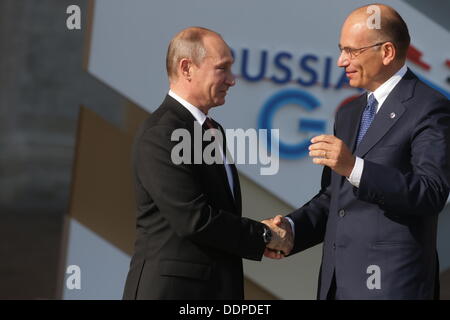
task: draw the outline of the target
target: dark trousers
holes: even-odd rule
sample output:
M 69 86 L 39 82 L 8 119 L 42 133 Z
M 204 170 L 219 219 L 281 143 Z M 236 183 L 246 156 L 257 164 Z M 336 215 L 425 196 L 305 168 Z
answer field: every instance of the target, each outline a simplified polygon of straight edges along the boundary
M 335 272 L 333 272 L 333 276 L 329 290 L 327 294 L 326 300 L 340 300 L 339 297 L 337 290 L 336 279 Z

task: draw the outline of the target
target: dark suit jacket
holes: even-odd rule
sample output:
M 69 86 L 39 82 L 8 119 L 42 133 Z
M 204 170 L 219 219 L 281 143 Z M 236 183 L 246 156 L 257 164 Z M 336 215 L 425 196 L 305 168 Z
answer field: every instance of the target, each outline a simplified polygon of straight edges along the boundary
M 180 142 L 171 140 L 172 132 L 176 129 L 185 128 L 194 138 L 194 125 L 195 119 L 189 111 L 168 95 L 163 103 L 143 124 L 136 138 L 133 154 L 136 193 L 137 197 L 137 238 L 124 293 L 124 299 L 243 299 L 243 278 L 242 257 L 255 260 L 261 260 L 265 245 L 262 238 L 263 228 L 262 223 L 241 217 L 241 197 L 238 174 L 234 165 L 232 165 L 235 199 L 230 190 L 224 164 L 174 164 L 171 159 L 172 148 Z M 191 156 L 193 162 L 194 154 L 194 146 L 192 143 Z
M 335 273 L 339 299 L 432 299 L 435 290 L 437 274 L 436 238 L 438 214 L 444 207 L 449 193 L 450 179 L 450 104 L 449 100 L 419 80 L 409 69 L 402 79 L 388 96 L 360 144 L 355 146 L 362 112 L 367 102 L 366 93 L 344 106 L 337 112 L 335 120 L 335 135 L 346 143 L 355 155 L 364 159 L 364 167 L 359 188 L 354 187 L 343 177 L 325 167 L 322 177 L 322 189 L 310 202 L 289 215 L 294 222 L 296 231 L 294 253 L 313 246 L 323 241 L 323 256 L 319 280 L 318 298 L 325 300 Z M 370 266 L 379 266 L 380 288 L 374 288 L 366 283 L 373 272 Z

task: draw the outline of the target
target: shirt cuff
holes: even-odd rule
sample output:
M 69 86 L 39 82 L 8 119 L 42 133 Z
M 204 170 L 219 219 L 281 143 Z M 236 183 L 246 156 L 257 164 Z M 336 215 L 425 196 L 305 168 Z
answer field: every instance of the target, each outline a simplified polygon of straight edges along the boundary
M 287 217 L 285 217 L 288 221 L 290 223 L 293 236 L 293 239 L 295 239 L 295 230 L 294 225 L 295 227 L 294 223 L 291 218 Z
M 358 157 L 356 157 L 356 159 L 354 167 L 350 175 L 347 179 L 352 185 L 358 188 L 359 188 L 361 178 L 364 166 L 364 160 Z

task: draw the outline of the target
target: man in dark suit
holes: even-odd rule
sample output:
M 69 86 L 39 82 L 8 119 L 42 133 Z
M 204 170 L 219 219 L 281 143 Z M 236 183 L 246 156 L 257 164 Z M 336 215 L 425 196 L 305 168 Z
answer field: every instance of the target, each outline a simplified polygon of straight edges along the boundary
M 378 5 L 381 15 L 381 25 L 371 29 L 368 6 L 357 9 L 348 16 L 341 29 L 339 66 L 345 69 L 351 86 L 366 89 L 366 93 L 339 109 L 336 114 L 334 135 L 323 135 L 313 138 L 310 153 L 314 163 L 324 165 L 321 191 L 303 207 L 274 222 L 289 221 L 293 228 L 295 245 L 292 254 L 301 251 L 323 242 L 323 257 L 320 271 L 318 299 L 432 299 L 438 297 L 439 280 L 436 244 L 438 214 L 443 208 L 448 198 L 450 182 L 450 102 L 445 97 L 422 82 L 405 66 L 406 55 L 410 40 L 406 24 L 397 12 L 388 6 Z M 267 252 L 266 257 L 281 258 L 275 252 Z
M 137 135 L 134 148 L 134 170 L 138 209 L 137 214 L 137 239 L 124 292 L 124 299 L 244 299 L 242 257 L 254 260 L 261 260 L 265 247 L 278 248 L 288 254 L 292 247 L 289 233 L 267 221 L 257 222 L 241 216 L 241 194 L 238 173 L 231 159 L 227 158 L 225 144 L 220 144 L 219 133 L 224 135 L 223 128 L 208 116 L 208 111 L 213 107 L 224 104 L 227 90 L 236 83 L 231 71 L 233 59 L 229 48 L 219 34 L 204 28 L 192 27 L 181 31 L 172 40 L 168 49 L 166 62 L 170 85 L 170 91 L 161 105 L 144 123 Z M 209 165 L 202 157 L 205 146 L 205 141 L 192 141 L 190 149 L 184 150 L 183 159 L 187 156 L 188 160 L 180 163 L 173 153 L 179 142 L 172 139 L 172 135 L 177 129 L 187 133 L 195 139 L 195 130 L 203 132 L 212 128 L 215 143 L 219 143 L 220 161 Z M 200 151 L 195 147 L 200 142 Z M 199 155 L 202 162 L 196 161 Z

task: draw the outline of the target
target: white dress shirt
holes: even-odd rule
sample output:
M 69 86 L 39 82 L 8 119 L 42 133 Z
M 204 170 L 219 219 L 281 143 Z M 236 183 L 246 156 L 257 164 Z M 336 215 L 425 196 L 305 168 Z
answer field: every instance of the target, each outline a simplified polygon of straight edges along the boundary
M 170 89 L 168 95 L 176 100 L 189 111 L 201 126 L 205 121 L 207 116 L 201 110 L 182 98 L 175 93 Z M 227 160 L 226 155 L 225 157 L 222 148 L 222 146 L 219 146 L 222 159 L 223 159 L 230 189 L 234 198 L 234 187 L 233 189 L 234 184 L 232 172 L 230 165 Z M 212 119 L 211 117 L 208 118 Z

